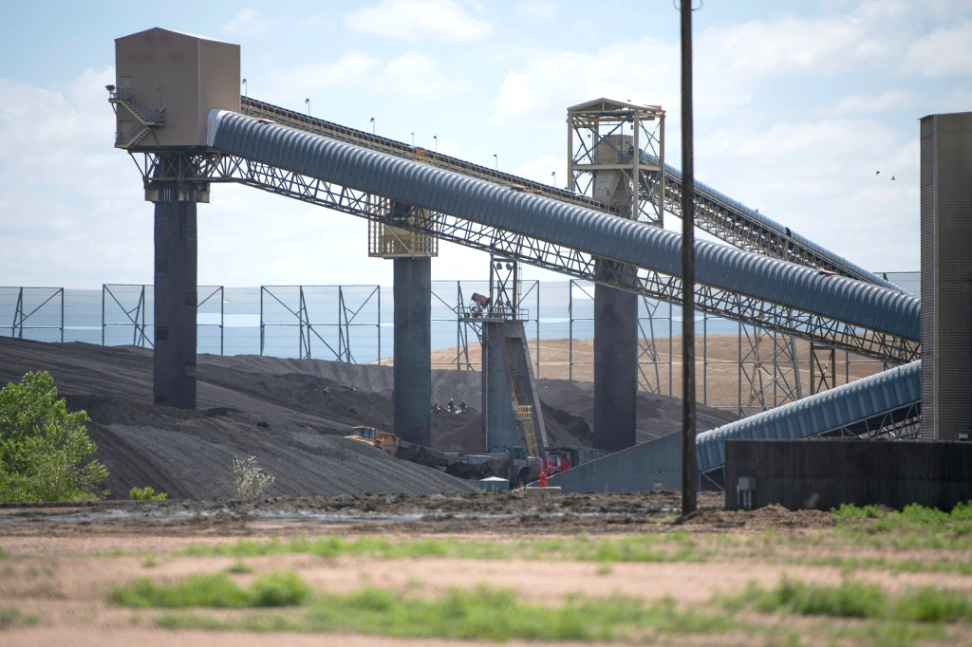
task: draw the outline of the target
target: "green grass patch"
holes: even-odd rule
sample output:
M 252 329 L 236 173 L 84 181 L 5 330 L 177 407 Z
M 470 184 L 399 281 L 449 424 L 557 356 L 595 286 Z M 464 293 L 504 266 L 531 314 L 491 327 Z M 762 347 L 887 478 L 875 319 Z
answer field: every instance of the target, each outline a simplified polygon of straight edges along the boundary
M 204 607 L 219 608 L 273 607 L 303 605 L 312 597 L 312 589 L 293 572 L 278 572 L 259 576 L 249 588 L 241 588 L 224 573 L 194 576 L 172 584 L 160 585 L 147 578 L 139 578 L 112 590 L 107 598 L 111 603 L 121 606 L 135 608 L 157 607 L 166 608 Z
M 0 548 L 0 559 L 8 559 L 12 558 L 12 554 L 4 549 Z
M 819 585 L 783 577 L 776 587 L 768 590 L 751 582 L 742 593 L 722 598 L 723 607 L 732 612 L 747 608 L 766 613 L 794 613 L 802 615 L 873 619 L 926 623 L 951 623 L 961 621 L 972 621 L 972 604 L 966 595 L 935 587 L 924 587 L 896 596 L 889 596 L 877 585 L 846 579 L 839 586 Z
M 455 538 L 392 539 L 367 536 L 345 539 L 334 535 L 311 539 L 305 537 L 284 541 L 277 539 L 259 541 L 246 539 L 214 546 L 193 545 L 179 554 L 194 556 L 224 555 L 242 558 L 292 553 L 304 553 L 328 558 L 365 556 L 392 559 L 406 559 L 424 557 L 444 557 L 491 560 L 523 559 L 528 560 L 618 562 L 671 562 L 704 561 L 710 557 L 710 552 L 698 546 L 691 534 L 681 531 L 663 535 L 634 535 L 618 538 L 604 538 L 578 537 L 522 540 L 514 542 L 484 541 L 465 541 Z
M 231 566 L 226 568 L 224 572 L 231 574 L 248 574 L 253 572 L 253 568 L 248 565 L 240 560 L 238 560 Z
M 18 625 L 34 626 L 39 624 L 39 619 L 35 616 L 31 614 L 27 615 L 22 614 L 19 609 L 10 607 L 0 607 L 0 629 L 2 629 Z
M 245 617 L 219 620 L 196 614 L 168 614 L 158 619 L 161 626 L 173 628 L 239 629 L 257 631 L 343 632 L 417 638 L 487 639 L 499 642 L 514 639 L 543 641 L 556 640 L 594 641 L 639 638 L 655 634 L 720 633 L 741 627 L 738 623 L 724 614 L 680 611 L 670 598 L 646 605 L 639 600 L 619 596 L 598 600 L 575 596 L 556 608 L 518 601 L 512 591 L 481 586 L 472 590 L 454 589 L 441 596 L 432 598 L 413 597 L 384 589 L 369 587 L 348 595 L 325 594 L 299 615 L 262 612 L 248 613 Z
M 829 512 L 836 523 L 834 536 L 849 539 L 860 545 L 886 550 L 935 550 L 972 551 L 972 501 L 957 505 L 951 512 L 911 504 L 900 511 L 881 510 L 874 506 L 857 506 L 845 504 Z

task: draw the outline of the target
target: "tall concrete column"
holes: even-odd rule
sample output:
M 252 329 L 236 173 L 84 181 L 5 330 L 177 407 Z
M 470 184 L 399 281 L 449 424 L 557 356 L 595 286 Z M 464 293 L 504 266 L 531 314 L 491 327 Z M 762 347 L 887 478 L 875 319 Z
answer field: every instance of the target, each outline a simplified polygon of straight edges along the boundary
M 404 440 L 427 447 L 431 446 L 431 416 L 430 407 L 432 394 L 431 383 L 431 257 L 404 258 L 394 258 L 394 432 Z
M 197 276 L 197 204 L 193 201 L 168 200 L 155 202 L 155 235 L 154 323 L 155 329 L 153 394 L 155 404 L 193 410 L 196 406 Z M 175 192 L 160 191 L 163 198 Z
M 636 442 L 636 423 L 638 376 L 638 296 L 633 293 L 597 284 L 595 288 L 594 321 L 594 381 L 593 444 L 595 448 L 615 451 L 634 446 Z

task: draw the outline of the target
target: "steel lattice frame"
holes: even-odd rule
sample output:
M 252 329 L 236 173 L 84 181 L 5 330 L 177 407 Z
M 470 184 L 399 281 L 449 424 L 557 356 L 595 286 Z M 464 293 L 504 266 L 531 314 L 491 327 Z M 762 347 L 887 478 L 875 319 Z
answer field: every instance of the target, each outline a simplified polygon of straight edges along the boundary
M 740 324 L 739 341 L 739 415 L 747 416 L 802 398 L 802 386 L 800 382 L 799 365 L 793 337 L 757 328 L 751 329 Z M 742 393 L 744 383 L 748 385 L 748 399 L 744 407 Z M 746 348 L 744 352 L 744 340 Z
M 624 211 L 637 220 L 660 225 L 666 208 L 680 218 L 682 182 L 674 173 L 664 172 L 664 113 L 659 106 L 645 106 L 601 99 L 568 109 L 568 138 L 569 180 L 579 195 L 498 172 L 491 169 L 329 122 L 254 99 L 244 98 L 241 103 L 242 113 L 349 143 L 496 182 L 523 185 L 527 190 L 563 201 L 584 203 L 586 207 L 619 214 Z M 842 265 L 791 237 L 789 229 L 784 234 L 697 190 L 695 198 L 695 223 L 698 228 L 741 249 L 867 281 L 872 279 L 850 266 Z M 632 188 L 632 205 L 625 209 L 602 204 L 587 196 L 593 189 L 593 174 L 585 171 L 595 168 L 608 168 L 595 152 L 598 147 L 610 149 L 619 158 L 631 159 L 622 171 Z M 755 397 L 761 407 L 765 407 L 764 387 L 756 388 L 764 373 L 756 363 L 750 372 L 744 365 L 740 348 L 739 375 L 749 380 L 751 406 Z M 661 388 L 657 377 L 655 389 L 641 367 L 641 357 L 656 358 L 653 336 L 644 343 L 640 341 L 639 360 L 640 382 L 651 393 Z M 790 368 L 779 364 L 797 363 L 796 357 L 774 342 L 773 373 L 781 376 Z M 642 150 L 635 156 L 617 148 L 618 141 L 625 140 L 624 123 L 631 123 L 632 143 Z M 784 379 L 782 383 L 774 379 L 773 402 L 779 389 L 784 391 L 786 400 L 793 398 L 793 389 Z M 748 355 L 756 355 L 760 349 L 751 346 Z M 580 175 L 587 175 L 587 184 L 580 183 Z M 738 406 L 742 413 L 742 392 Z M 657 361 L 653 372 L 658 373 Z
M 647 268 L 625 267 L 614 259 L 607 258 L 623 269 L 607 274 L 594 272 L 597 259 L 594 255 L 547 241 L 477 223 L 454 215 L 423 211 L 421 216 L 413 212 L 407 220 L 388 212 L 385 200 L 361 191 L 265 164 L 213 151 L 186 151 L 181 153 L 145 153 L 145 163 L 140 165 L 146 185 L 160 179 L 175 183 L 236 182 L 288 197 L 389 225 L 432 235 L 461 245 L 576 277 L 628 290 L 650 297 L 676 303 L 681 300 L 681 279 Z M 862 355 L 898 364 L 912 361 L 920 357 L 920 342 L 881 331 L 871 330 L 809 312 L 720 288 L 699 284 L 695 287 L 699 310 L 747 324 L 781 332 Z
M 737 248 L 775 258 L 871 283 L 872 279 L 846 266 L 838 264 L 812 249 L 753 220 L 697 190 L 695 194 L 694 207 L 695 226 Z M 665 182 L 666 210 L 680 218 L 681 210 L 682 180 L 670 173 L 665 172 Z M 653 191 L 660 178 L 658 171 L 644 170 L 641 175 L 645 191 Z

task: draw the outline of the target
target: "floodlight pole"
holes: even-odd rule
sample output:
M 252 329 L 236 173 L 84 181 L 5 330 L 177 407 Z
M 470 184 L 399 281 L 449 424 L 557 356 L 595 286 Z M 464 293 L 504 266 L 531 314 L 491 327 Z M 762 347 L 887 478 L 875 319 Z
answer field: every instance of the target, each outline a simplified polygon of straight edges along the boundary
M 683 274 L 682 278 L 683 416 L 682 512 L 685 516 L 697 509 L 696 421 L 695 346 L 694 313 L 694 178 L 692 81 L 691 0 L 681 0 L 681 69 L 682 155 L 683 189 L 682 196 L 682 256 Z

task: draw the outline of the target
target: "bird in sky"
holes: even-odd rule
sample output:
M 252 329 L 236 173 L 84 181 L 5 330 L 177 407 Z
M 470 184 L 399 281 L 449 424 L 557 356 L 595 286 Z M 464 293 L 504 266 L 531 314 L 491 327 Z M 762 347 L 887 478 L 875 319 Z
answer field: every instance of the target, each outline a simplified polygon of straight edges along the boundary
M 877 172 L 876 170 L 876 175 L 879 175 L 880 173 L 879 169 Z

